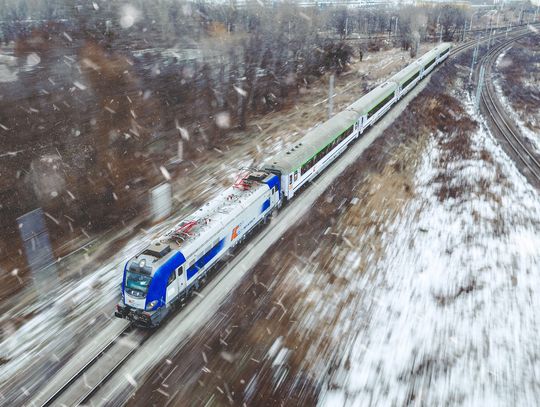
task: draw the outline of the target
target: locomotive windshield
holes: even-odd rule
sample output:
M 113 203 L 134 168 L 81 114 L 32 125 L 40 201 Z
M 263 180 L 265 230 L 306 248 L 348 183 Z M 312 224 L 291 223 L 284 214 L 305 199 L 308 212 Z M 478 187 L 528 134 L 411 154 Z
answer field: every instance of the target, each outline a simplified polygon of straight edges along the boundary
M 125 286 L 125 291 L 129 294 L 136 297 L 145 297 L 151 280 L 150 276 L 140 274 L 129 271 L 127 271 Z

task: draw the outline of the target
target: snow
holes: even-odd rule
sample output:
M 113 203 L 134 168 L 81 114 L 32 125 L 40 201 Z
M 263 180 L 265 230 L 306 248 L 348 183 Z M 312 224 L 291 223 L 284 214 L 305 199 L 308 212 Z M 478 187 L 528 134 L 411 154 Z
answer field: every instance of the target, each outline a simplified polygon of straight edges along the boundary
M 5 82 L 13 82 L 17 81 L 18 77 L 18 74 L 17 70 L 11 70 L 6 66 L 4 65 L 0 65 L 0 83 Z
M 121 27 L 125 29 L 132 27 L 141 17 L 141 14 L 139 10 L 133 6 L 129 4 L 125 4 L 121 9 L 119 22 Z
M 339 368 L 325 386 L 319 405 L 441 405 L 480 406 L 535 405 L 540 395 L 540 385 L 536 379 L 540 371 L 540 345 L 537 340 L 540 323 L 540 280 L 537 275 L 540 258 L 540 202 L 537 192 L 532 188 L 482 124 L 471 139 L 473 159 L 452 161 L 448 171 L 451 182 L 462 189 L 458 197 L 441 201 L 438 195 L 441 158 L 446 154 L 440 140 L 451 136 L 439 134 L 432 138 L 416 174 L 414 198 L 406 204 L 399 216 L 389 224 L 383 242 L 383 255 L 355 285 L 354 291 L 370 293 L 362 307 L 370 313 L 369 320 L 354 338 L 350 346 L 343 349 Z M 492 161 L 479 158 L 482 150 L 488 151 Z
M 14 82 L 18 79 L 17 58 L 13 56 L 0 53 L 0 83 Z
M 26 63 L 29 67 L 32 67 L 38 65 L 41 61 L 41 59 L 38 54 L 34 53 L 32 53 L 27 56 Z
M 540 139 L 539 135 L 531 130 L 522 119 L 522 116 L 513 108 L 512 103 L 508 100 L 503 91 L 501 82 L 499 78 L 496 78 L 494 83 L 497 95 L 506 109 L 510 116 L 518 126 L 521 133 L 530 143 L 534 149 L 536 153 L 540 154 Z M 509 49 L 497 58 L 496 65 L 498 67 L 502 67 L 512 62 L 504 59 Z M 535 123 L 540 119 L 533 116 L 528 118 L 530 122 Z M 523 84 L 523 86 L 529 86 L 531 85 Z

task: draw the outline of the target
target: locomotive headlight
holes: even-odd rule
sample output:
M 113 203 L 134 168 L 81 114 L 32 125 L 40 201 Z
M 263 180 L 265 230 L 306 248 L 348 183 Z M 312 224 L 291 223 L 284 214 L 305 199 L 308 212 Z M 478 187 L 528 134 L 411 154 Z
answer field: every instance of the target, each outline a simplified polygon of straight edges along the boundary
M 154 300 L 147 304 L 146 308 L 144 309 L 147 311 L 151 311 L 155 309 L 158 304 L 158 300 Z

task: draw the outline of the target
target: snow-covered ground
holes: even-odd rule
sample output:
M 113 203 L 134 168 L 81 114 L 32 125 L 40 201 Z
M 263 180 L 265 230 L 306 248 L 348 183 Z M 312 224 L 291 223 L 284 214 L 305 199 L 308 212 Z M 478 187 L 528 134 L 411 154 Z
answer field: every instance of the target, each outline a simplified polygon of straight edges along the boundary
M 540 198 L 482 124 L 470 139 L 471 156 L 463 158 L 446 148 L 452 135 L 433 135 L 414 179 L 414 198 L 408 201 L 396 218 L 386 226 L 382 239 L 382 254 L 369 273 L 364 274 L 350 291 L 370 293 L 355 310 L 369 311 L 369 316 L 360 327 L 355 320 L 358 313 L 354 311 L 342 330 L 353 328 L 359 332 L 343 351 L 339 366 L 326 386 L 319 404 L 327 406 L 342 405 L 460 405 L 481 406 L 536 405 L 540 395 L 539 331 L 540 281 L 538 274 L 540 262 Z M 456 188 L 454 196 L 441 198 L 442 176 L 449 179 L 448 188 Z M 351 257 L 349 274 L 362 259 Z M 365 236 L 358 245 L 369 244 L 370 236 Z
M 16 67 L 17 62 L 17 58 L 6 54 L 0 53 L 0 83 L 5 82 L 15 82 L 18 78 L 18 70 Z
M 511 103 L 506 97 L 502 89 L 502 86 L 499 80 L 495 80 L 494 84 L 498 96 L 502 102 L 510 116 L 518 126 L 521 133 L 530 143 L 534 148 L 534 153 L 540 154 L 540 135 L 529 128 L 521 118 L 518 112 L 513 108 Z
M 512 104 L 505 95 L 502 84 L 500 78 L 496 78 L 494 83 L 497 94 L 503 105 L 506 109 L 510 116 L 518 126 L 521 133 L 530 143 L 534 149 L 535 152 L 540 155 L 540 134 L 534 131 L 527 125 L 523 119 L 523 115 L 516 111 Z M 512 64 L 512 62 L 509 58 L 505 58 L 507 53 L 511 49 L 509 48 L 497 58 L 496 65 L 497 68 L 501 68 L 505 66 L 505 64 Z M 536 118 L 534 114 L 527 116 L 527 120 L 535 125 L 540 126 L 540 113 L 537 109 Z M 520 84 L 525 87 L 529 84 L 521 82 Z M 530 103 L 535 103 L 532 99 Z

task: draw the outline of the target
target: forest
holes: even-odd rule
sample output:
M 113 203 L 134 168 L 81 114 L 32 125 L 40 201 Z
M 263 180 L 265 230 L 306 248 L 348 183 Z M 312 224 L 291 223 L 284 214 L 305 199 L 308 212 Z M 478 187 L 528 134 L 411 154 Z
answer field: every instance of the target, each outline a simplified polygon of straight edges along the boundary
M 419 42 L 460 40 L 469 18 L 467 10 L 454 6 L 382 8 L 301 8 L 293 4 L 253 2 L 242 5 L 165 0 L 145 1 L 0 0 L 0 55 L 4 55 L 6 68 L 17 79 L 0 81 L 0 226 L 3 230 L 0 253 L 15 253 L 0 270 L 25 269 L 16 218 L 40 206 L 46 213 L 54 248 L 70 240 L 117 227 L 145 212 L 148 204 L 147 190 L 163 181 L 163 175 L 176 176 L 174 163 L 194 160 L 206 150 L 226 146 L 232 133 L 242 132 L 253 118 L 274 111 L 291 108 L 301 90 L 316 85 L 321 77 L 346 73 L 350 61 L 383 48 L 402 47 L 414 58 Z

